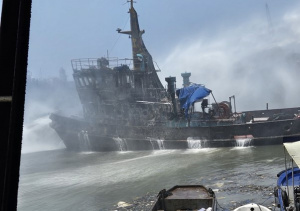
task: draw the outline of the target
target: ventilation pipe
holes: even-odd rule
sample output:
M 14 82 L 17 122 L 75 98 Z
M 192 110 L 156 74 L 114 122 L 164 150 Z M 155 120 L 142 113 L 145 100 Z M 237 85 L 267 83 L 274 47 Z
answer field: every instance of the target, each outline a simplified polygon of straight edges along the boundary
M 166 78 L 165 79 L 165 80 L 168 84 L 168 88 L 167 90 L 171 97 L 173 106 L 173 111 L 176 116 L 177 114 L 177 106 L 175 97 L 176 87 L 176 77 L 168 77 Z
M 189 77 L 191 76 L 191 73 L 185 73 L 187 72 L 181 74 L 181 75 L 183 78 L 183 87 L 186 87 L 190 85 Z

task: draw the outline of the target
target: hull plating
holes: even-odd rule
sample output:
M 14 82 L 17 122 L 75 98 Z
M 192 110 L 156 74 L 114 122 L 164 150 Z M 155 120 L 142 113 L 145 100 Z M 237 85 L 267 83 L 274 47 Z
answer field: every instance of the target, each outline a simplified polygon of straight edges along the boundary
M 282 137 L 291 136 L 296 134 L 300 134 L 300 119 L 290 120 L 282 120 L 259 123 L 245 124 L 241 124 L 226 126 L 196 127 L 173 128 L 169 127 L 133 127 L 106 125 L 93 125 L 87 122 L 60 116 L 53 113 L 50 118 L 52 119 L 51 127 L 56 131 L 65 144 L 68 149 L 78 151 L 92 150 L 93 151 L 121 151 L 144 150 L 175 149 L 201 148 L 210 147 L 232 147 L 240 145 L 238 140 L 245 141 L 247 145 L 257 146 L 260 145 L 269 145 L 282 144 Z

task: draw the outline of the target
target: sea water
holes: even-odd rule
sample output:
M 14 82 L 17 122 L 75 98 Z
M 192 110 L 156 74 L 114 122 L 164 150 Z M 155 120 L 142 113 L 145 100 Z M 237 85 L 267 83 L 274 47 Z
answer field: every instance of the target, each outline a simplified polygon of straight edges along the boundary
M 21 159 L 18 204 L 18 211 L 44 210 L 111 210 L 120 201 L 129 202 L 137 197 L 145 195 L 149 192 L 155 194 L 164 188 L 168 189 L 175 185 L 199 184 L 204 185 L 215 190 L 220 205 L 226 208 L 245 203 L 253 202 L 268 205 L 274 203 L 274 198 L 271 193 L 273 188 L 276 184 L 276 174 L 284 168 L 284 156 L 282 146 L 262 146 L 264 147 L 210 148 L 195 150 L 167 150 L 145 151 L 109 152 L 70 152 L 64 149 L 29 153 L 23 153 Z

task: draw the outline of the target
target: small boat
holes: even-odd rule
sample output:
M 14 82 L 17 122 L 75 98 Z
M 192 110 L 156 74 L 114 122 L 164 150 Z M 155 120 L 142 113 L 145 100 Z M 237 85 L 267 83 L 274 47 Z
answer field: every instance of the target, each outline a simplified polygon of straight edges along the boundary
M 156 202 L 150 210 L 155 211 L 162 211 L 162 210 L 166 211 L 189 210 L 201 210 L 213 211 L 217 210 L 216 207 L 216 200 L 215 193 L 210 188 L 208 189 L 201 185 L 179 185 L 175 186 L 168 190 L 164 189 L 159 192 Z
M 277 206 L 281 211 L 285 211 L 287 210 L 291 211 L 293 210 L 300 211 L 300 171 L 299 167 L 300 163 L 300 136 L 296 136 L 292 137 L 288 137 L 283 139 L 283 143 L 285 150 L 291 158 L 291 168 L 287 168 L 287 163 L 285 169 L 277 174 L 278 179 L 277 180 L 277 185 L 274 191 L 275 199 Z M 287 160 L 287 156 L 285 159 Z
M 255 210 L 260 211 L 269 211 L 271 210 L 266 207 L 258 204 L 252 203 L 248 204 L 247 204 L 239 207 L 233 210 L 236 211 L 257 211 Z

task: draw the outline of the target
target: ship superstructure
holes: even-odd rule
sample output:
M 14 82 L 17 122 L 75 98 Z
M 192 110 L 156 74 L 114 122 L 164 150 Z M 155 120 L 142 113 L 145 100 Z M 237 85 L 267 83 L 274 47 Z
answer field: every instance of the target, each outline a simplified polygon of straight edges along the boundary
M 76 86 L 83 108 L 84 117 L 89 121 L 108 124 L 133 125 L 148 125 L 150 121 L 155 121 L 166 120 L 169 114 L 172 113 L 172 107 L 168 100 L 168 94 L 161 83 L 159 79 L 153 63 L 152 57 L 146 48 L 143 41 L 142 36 L 145 30 L 140 30 L 138 20 L 137 14 L 133 6 L 133 2 L 131 0 L 131 7 L 129 8 L 131 31 L 116 30 L 120 33 L 129 35 L 132 43 L 132 59 L 105 58 L 91 59 L 78 59 L 72 60 L 72 65 L 74 73 L 73 75 Z
M 190 82 L 189 78 L 192 74 L 186 72 L 182 74 L 184 80 L 183 88 L 177 89 L 176 84 L 176 78 L 171 76 L 164 79 L 168 84 L 166 90 L 158 77 L 152 58 L 143 41 L 142 36 L 145 31 L 139 28 L 138 17 L 131 0 L 129 10 L 131 26 L 129 32 L 117 28 L 117 32 L 130 36 L 132 47 L 132 59 L 122 59 L 110 57 L 79 59 L 72 60 L 73 75 L 79 97 L 82 105 L 84 117 L 83 119 L 68 117 L 53 113 L 50 117 L 52 121 L 51 126 L 58 134 L 68 149 L 77 151 L 84 150 L 102 151 L 125 150 L 181 149 L 186 149 L 194 146 L 203 147 L 221 147 L 234 146 L 241 140 L 245 140 L 254 145 L 281 144 L 283 137 L 300 134 L 300 108 L 289 108 L 253 111 L 236 112 L 234 96 L 230 97 L 228 101 L 217 102 L 209 89 L 203 85 Z M 201 110 L 195 110 L 195 103 L 201 103 Z M 208 102 L 207 95 L 212 95 L 214 102 Z M 234 102 L 232 107 L 232 98 Z

